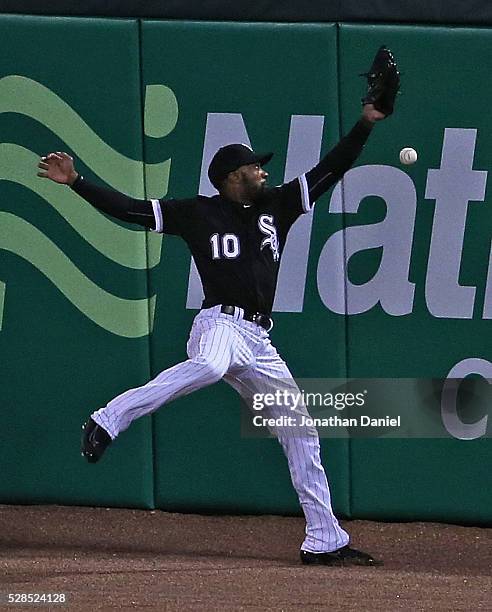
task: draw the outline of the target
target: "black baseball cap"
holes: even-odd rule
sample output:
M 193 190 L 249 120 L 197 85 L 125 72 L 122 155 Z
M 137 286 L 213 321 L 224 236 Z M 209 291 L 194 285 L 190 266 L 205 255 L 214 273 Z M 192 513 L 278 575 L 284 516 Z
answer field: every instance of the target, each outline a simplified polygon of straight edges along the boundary
M 249 147 L 243 144 L 230 144 L 219 149 L 215 154 L 209 166 L 208 172 L 208 176 L 212 184 L 218 189 L 221 181 L 231 172 L 244 165 L 257 164 L 263 165 L 271 160 L 273 153 L 257 154 Z

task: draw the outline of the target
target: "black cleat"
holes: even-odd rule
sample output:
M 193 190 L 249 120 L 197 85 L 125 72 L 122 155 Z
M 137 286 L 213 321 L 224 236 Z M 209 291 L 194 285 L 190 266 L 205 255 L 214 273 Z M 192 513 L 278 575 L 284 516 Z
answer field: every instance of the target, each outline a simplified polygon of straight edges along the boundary
M 109 434 L 91 418 L 82 426 L 81 455 L 85 457 L 89 463 L 96 463 L 102 456 L 106 449 L 111 444 L 112 440 Z
M 312 553 L 301 549 L 300 554 L 301 562 L 306 565 L 349 566 L 347 565 L 368 566 L 373 566 L 382 565 L 382 562 L 375 559 L 369 554 L 350 547 L 347 545 L 333 552 L 317 553 Z

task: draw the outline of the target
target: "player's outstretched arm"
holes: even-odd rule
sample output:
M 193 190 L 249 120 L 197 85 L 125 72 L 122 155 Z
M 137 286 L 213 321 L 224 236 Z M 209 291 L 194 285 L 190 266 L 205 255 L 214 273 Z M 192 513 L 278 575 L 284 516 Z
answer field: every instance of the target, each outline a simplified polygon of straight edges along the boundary
M 343 177 L 346 171 L 350 169 L 353 164 L 360 155 L 373 128 L 376 123 L 385 119 L 387 115 L 380 111 L 372 103 L 368 103 L 363 106 L 360 118 L 350 132 L 345 136 L 323 157 L 321 161 L 306 174 L 306 181 L 311 204 Z
M 141 225 L 150 229 L 155 229 L 155 218 L 152 203 L 148 201 L 135 199 L 113 190 L 93 184 L 78 174 L 74 167 L 73 158 L 65 152 L 55 152 L 42 157 L 38 164 L 39 171 L 37 175 L 42 178 L 46 178 L 60 184 L 68 186 L 97 209 L 111 216 L 124 221 Z
M 330 187 L 336 183 L 353 164 L 360 154 L 374 125 L 393 113 L 396 97 L 400 88 L 400 73 L 395 59 L 390 50 L 383 45 L 378 50 L 368 71 L 360 76 L 366 77 L 367 86 L 365 94 L 362 99 L 363 108 L 361 117 L 352 130 L 310 171 L 306 175 L 309 198 L 311 204 Z
M 368 104 L 363 110 L 362 115 L 352 129 L 321 159 L 319 163 L 305 174 L 310 203 L 314 203 L 317 199 L 342 178 L 346 171 L 350 169 L 353 164 L 360 155 L 369 136 L 376 122 L 380 120 L 378 110 L 367 108 Z

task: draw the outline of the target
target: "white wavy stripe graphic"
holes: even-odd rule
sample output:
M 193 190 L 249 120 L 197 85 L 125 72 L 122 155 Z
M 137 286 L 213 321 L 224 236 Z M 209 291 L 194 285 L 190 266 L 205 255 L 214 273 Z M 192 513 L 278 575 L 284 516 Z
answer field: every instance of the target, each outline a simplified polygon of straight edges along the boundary
M 155 306 L 155 295 L 144 299 L 127 299 L 116 296 L 104 290 L 82 273 L 78 267 L 50 240 L 42 232 L 26 221 L 8 212 L 0 212 L 0 248 L 11 252 L 23 258 L 46 276 L 65 296 L 76 308 L 92 321 L 111 333 L 128 338 L 136 338 L 148 335 L 152 331 Z M 1 282 L 0 291 L 0 323 L 2 317 L 5 298 L 5 285 Z
M 160 260 L 160 251 L 156 248 L 152 249 L 147 263 L 144 231 L 124 228 L 104 216 L 69 188 L 36 176 L 38 155 L 18 145 L 7 143 L 0 143 L 0 179 L 19 184 L 34 192 L 49 203 L 72 227 L 79 235 L 104 256 L 118 264 L 133 269 L 153 268 Z M 160 244 L 163 236 L 155 233 L 155 244 Z
M 0 113 L 10 112 L 25 115 L 39 122 L 63 140 L 80 159 L 110 186 L 134 198 L 142 199 L 146 197 L 144 187 L 144 165 L 142 161 L 134 160 L 123 155 L 104 142 L 66 102 L 48 88 L 34 80 L 18 75 L 9 75 L 0 79 Z M 167 193 L 171 160 L 169 159 L 155 164 L 146 164 L 145 169 L 148 184 L 162 186 L 158 193 L 147 194 L 149 198 L 162 198 Z

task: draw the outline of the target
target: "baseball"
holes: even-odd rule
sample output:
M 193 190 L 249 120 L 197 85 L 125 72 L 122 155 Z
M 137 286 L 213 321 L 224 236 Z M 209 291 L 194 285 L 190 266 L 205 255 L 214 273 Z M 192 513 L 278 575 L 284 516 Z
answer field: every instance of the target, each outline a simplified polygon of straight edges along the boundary
M 418 157 L 417 153 L 414 148 L 409 147 L 405 147 L 400 151 L 399 158 L 401 163 L 405 165 L 409 165 L 415 163 Z

